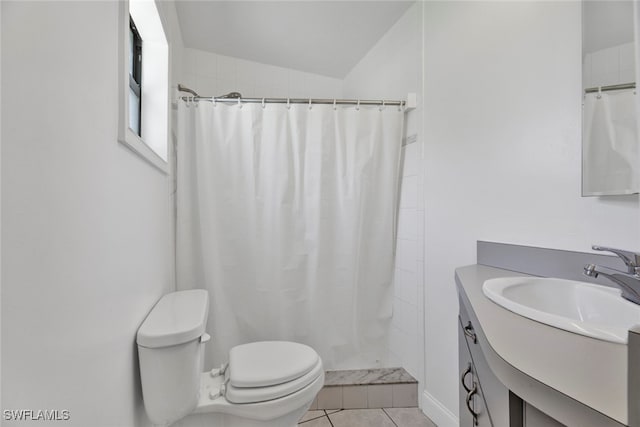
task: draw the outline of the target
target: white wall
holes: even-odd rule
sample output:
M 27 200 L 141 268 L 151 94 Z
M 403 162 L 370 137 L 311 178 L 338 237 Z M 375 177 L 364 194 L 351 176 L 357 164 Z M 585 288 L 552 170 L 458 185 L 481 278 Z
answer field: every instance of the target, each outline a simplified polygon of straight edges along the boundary
M 424 213 L 422 199 L 422 141 L 421 132 L 422 102 L 418 102 L 419 108 L 406 114 L 406 128 L 405 135 L 416 139 L 402 148 L 403 161 L 396 255 L 396 265 L 394 273 L 394 310 L 389 336 L 387 360 L 383 361 L 385 366 L 402 366 L 422 383 L 423 369 L 423 275 L 423 235 L 422 228 Z M 422 27 L 421 17 L 422 2 L 418 2 L 409 9 L 350 72 L 344 79 L 344 94 L 346 98 L 381 99 L 406 99 L 408 93 L 421 93 L 422 77 L 421 35 Z
M 255 62 L 194 49 L 186 48 L 183 53 L 182 74 L 182 79 L 181 83 L 194 90 L 202 96 L 219 96 L 233 91 L 240 92 L 244 98 L 261 97 L 338 98 L 342 97 L 342 80 L 319 75 Z
M 2 314 L 2 306 L 1 302 L 2 288 L 2 265 L 1 261 L 2 257 L 2 246 L 0 243 L 0 378 L 2 378 Z M 0 113 L 0 237 L 2 234 L 2 200 L 1 196 L 2 180 L 1 181 L 2 173 L 1 162 L 2 156 L 1 154 L 2 150 L 2 116 Z M 0 101 L 2 98 L 2 74 L 1 57 L 0 60 Z M 2 397 L 2 388 L 0 383 L 0 408 L 4 408 Z M 0 5 L 0 25 L 2 21 L 2 8 Z M 2 33 L 0 30 L 0 51 L 2 44 Z M 1 112 L 1 105 L 0 110 Z
M 478 239 L 572 250 L 588 251 L 592 242 L 638 250 L 640 246 L 639 202 L 637 196 L 590 198 L 580 198 L 581 164 L 580 122 L 581 118 L 581 11 L 579 2 L 424 2 L 424 76 L 425 270 L 426 408 L 427 414 L 440 426 L 457 425 L 456 416 L 458 412 L 457 321 L 458 306 L 454 281 L 454 268 L 476 262 L 475 244 Z
M 174 289 L 173 251 L 168 177 L 117 142 L 118 92 L 118 2 L 1 2 L 2 13 L 2 179 L 2 381 L 3 409 L 69 409 L 72 426 L 107 426 L 148 425 L 142 404 L 135 339 L 137 328 L 160 296 Z

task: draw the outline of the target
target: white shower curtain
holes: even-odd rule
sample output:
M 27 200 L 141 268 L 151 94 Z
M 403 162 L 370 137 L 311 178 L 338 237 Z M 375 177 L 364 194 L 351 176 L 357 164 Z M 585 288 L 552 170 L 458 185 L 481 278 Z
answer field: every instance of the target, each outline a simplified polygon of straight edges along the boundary
M 640 192 L 640 161 L 639 152 L 640 142 L 637 119 L 635 90 L 631 89 L 600 93 L 590 93 L 585 95 L 583 107 L 583 196 L 596 196 L 616 194 L 630 194 Z
M 181 101 L 179 107 L 177 163 L 177 277 L 179 289 L 203 288 L 209 291 L 211 302 L 208 325 L 212 340 L 207 349 L 207 363 L 213 367 L 227 360 L 227 353 L 232 346 L 257 340 L 289 340 L 308 344 L 319 352 L 327 368 L 347 368 L 373 366 L 383 357 L 387 328 L 392 312 L 392 280 L 396 206 L 403 114 L 397 107 L 366 107 L 321 105 L 245 104 L 241 106 L 207 102 L 187 103 Z

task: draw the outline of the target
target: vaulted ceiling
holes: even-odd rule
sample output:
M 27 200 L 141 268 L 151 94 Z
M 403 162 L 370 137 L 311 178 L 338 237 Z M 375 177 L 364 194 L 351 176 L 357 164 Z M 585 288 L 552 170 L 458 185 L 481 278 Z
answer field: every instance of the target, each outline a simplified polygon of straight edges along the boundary
M 415 1 L 255 1 L 177 0 L 176 6 L 184 44 L 188 47 L 273 65 L 339 78 L 343 78 Z

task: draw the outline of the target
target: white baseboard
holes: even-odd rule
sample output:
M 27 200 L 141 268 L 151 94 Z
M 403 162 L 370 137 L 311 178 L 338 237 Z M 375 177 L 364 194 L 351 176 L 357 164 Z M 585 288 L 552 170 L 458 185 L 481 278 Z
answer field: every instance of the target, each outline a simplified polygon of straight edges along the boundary
M 459 418 L 454 414 L 439 401 L 436 399 L 426 391 L 423 392 L 423 412 L 439 427 L 459 427 Z

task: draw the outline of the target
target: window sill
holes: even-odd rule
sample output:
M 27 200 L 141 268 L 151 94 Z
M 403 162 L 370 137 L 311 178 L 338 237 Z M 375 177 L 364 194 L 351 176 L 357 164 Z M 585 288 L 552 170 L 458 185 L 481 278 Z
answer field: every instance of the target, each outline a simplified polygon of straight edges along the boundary
M 169 170 L 168 163 L 152 150 L 139 136 L 134 133 L 131 129 L 127 128 L 124 135 L 119 136 L 118 141 L 137 154 L 151 165 L 163 173 L 169 175 Z

